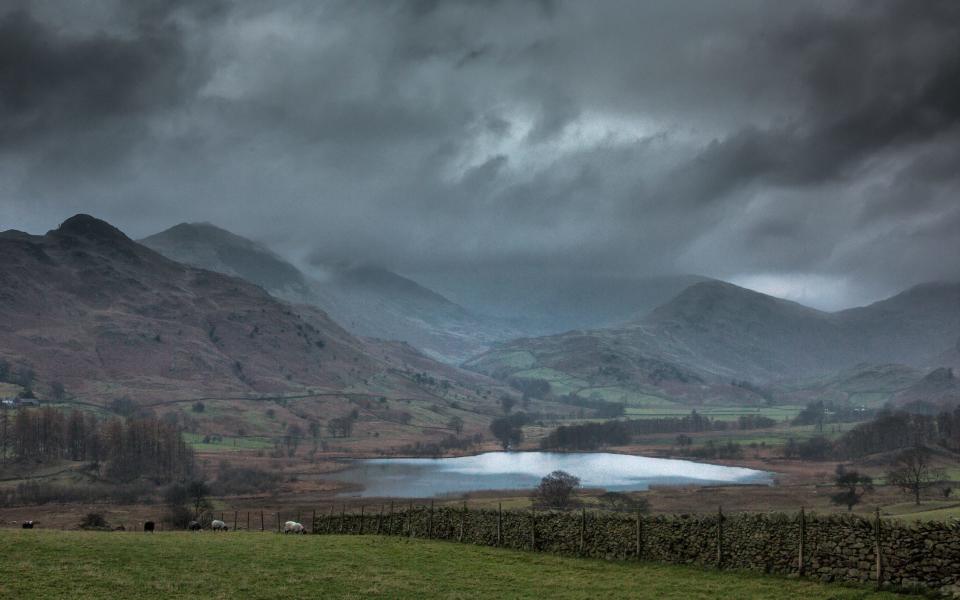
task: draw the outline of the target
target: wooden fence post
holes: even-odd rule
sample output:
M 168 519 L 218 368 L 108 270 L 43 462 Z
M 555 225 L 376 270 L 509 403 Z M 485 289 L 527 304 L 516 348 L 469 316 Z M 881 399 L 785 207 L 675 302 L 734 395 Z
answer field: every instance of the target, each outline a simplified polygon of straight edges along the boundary
M 799 539 L 798 562 L 798 576 L 803 577 L 805 573 L 805 556 L 806 528 L 805 511 L 803 507 L 801 507 L 799 515 Z
M 723 525 L 724 517 L 722 511 L 722 507 L 718 507 L 717 522 L 717 532 L 716 547 L 717 551 L 716 558 L 716 564 L 717 568 L 722 568 L 723 560 Z
M 280 533 L 281 531 L 281 516 L 279 510 L 276 514 L 276 516 L 277 532 Z
M 502 503 L 498 503 L 497 525 L 496 530 L 496 544 L 498 547 L 502 545 Z
M 465 521 L 467 510 L 467 505 L 464 501 L 463 508 L 461 514 L 459 530 L 458 537 L 458 542 L 463 542 L 464 538 Z
M 260 509 L 260 526 L 261 532 L 264 532 L 264 511 Z
M 536 552 L 536 513 L 535 509 L 531 509 L 531 550 Z
M 388 519 L 388 534 L 392 534 L 394 526 L 394 504 L 391 500 L 390 505 Z
M 345 503 L 342 507 L 340 516 L 339 529 L 339 534 L 343 534 L 344 530 L 345 512 Z
M 428 531 L 427 538 L 432 540 L 433 536 L 433 525 L 434 505 L 434 501 L 431 499 L 428 518 Z
M 310 529 L 312 534 L 315 534 L 317 532 L 316 517 L 316 508 L 312 509 L 311 518 L 311 527 Z
M 238 519 L 238 511 L 235 510 L 234 515 L 234 531 L 237 531 Z
M 585 507 L 581 507 L 580 523 L 579 534 L 579 554 L 582 556 L 585 550 L 585 522 L 586 520 Z
M 248 510 L 246 513 L 246 530 L 250 532 L 251 527 L 250 526 L 250 513 Z
M 415 537 L 414 529 L 413 516 L 413 509 L 414 507 L 411 501 L 407 512 L 408 516 L 408 526 L 409 530 L 408 533 L 411 538 Z
M 638 507 L 636 514 L 636 555 L 638 560 L 640 560 L 642 556 L 642 520 L 641 511 Z
M 376 534 L 380 536 L 382 529 L 382 522 L 384 509 L 384 505 L 382 503 L 378 514 L 377 523 Z
M 361 504 L 360 514 L 359 535 L 363 535 L 364 527 L 364 518 L 365 506 Z
M 881 586 L 882 582 L 882 559 L 881 536 L 881 522 L 880 509 L 878 505 L 875 510 L 874 528 L 875 540 L 875 569 L 876 585 L 878 589 Z

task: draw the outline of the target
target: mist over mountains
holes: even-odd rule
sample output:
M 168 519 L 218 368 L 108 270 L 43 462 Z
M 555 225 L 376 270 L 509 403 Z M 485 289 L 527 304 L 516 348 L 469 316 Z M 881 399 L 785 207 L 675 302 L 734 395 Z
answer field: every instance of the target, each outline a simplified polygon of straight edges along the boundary
M 807 380 L 797 387 L 808 389 L 820 386 L 818 378 L 845 370 L 855 371 L 850 377 L 864 378 L 890 397 L 918 382 L 926 371 L 945 366 L 960 337 L 960 284 L 934 283 L 914 287 L 891 298 L 864 307 L 831 313 L 820 311 L 723 282 L 711 281 L 696 283 L 645 316 L 623 326 L 510 341 L 470 361 L 468 367 L 500 377 L 542 376 L 573 387 L 576 393 L 613 388 L 669 398 L 696 398 L 727 402 L 732 395 L 754 394 L 754 403 L 764 400 L 760 387 L 769 390 Z M 899 365 L 909 373 L 894 381 L 885 380 L 890 366 L 879 368 L 870 365 Z M 959 398 L 954 388 L 939 399 Z M 901 399 L 926 395 L 907 392 Z
M 143 239 L 142 243 L 172 259 L 192 265 L 244 278 L 262 287 L 273 295 L 293 303 L 314 305 L 324 310 L 339 323 L 357 335 L 409 342 L 433 357 L 449 362 L 457 363 L 486 349 L 491 342 L 516 337 L 520 333 L 503 321 L 477 315 L 413 281 L 386 269 L 370 265 L 325 264 L 322 277 L 312 277 L 302 272 L 264 246 L 209 224 L 188 224 L 184 223 Z
M 402 392 L 410 382 L 391 374 L 395 368 L 436 373 L 474 387 L 484 374 L 501 380 L 540 379 L 550 382 L 554 393 L 645 403 L 770 403 L 774 395 L 799 401 L 813 394 L 830 397 L 856 394 L 875 386 L 889 401 L 951 403 L 958 390 L 949 368 L 956 365 L 960 335 L 960 283 L 926 283 L 867 306 L 829 313 L 719 281 L 696 277 L 618 282 L 604 301 L 603 277 L 597 277 L 597 288 L 561 296 L 542 292 L 528 320 L 481 316 L 408 278 L 376 266 L 331 266 L 324 278 L 309 276 L 263 245 L 209 224 L 181 224 L 136 243 L 102 220 L 79 214 L 42 237 L 9 230 L 0 235 L 7 259 L 1 268 L 4 358 L 34 367 L 44 381 L 65 380 L 80 389 L 103 391 L 113 384 L 150 397 L 193 388 L 218 393 L 285 391 L 310 386 L 357 391 L 372 386 Z M 544 328 L 559 327 L 578 322 L 588 327 L 538 335 Z M 465 365 L 469 372 L 432 361 Z M 558 317 L 550 323 L 541 317 L 555 311 Z

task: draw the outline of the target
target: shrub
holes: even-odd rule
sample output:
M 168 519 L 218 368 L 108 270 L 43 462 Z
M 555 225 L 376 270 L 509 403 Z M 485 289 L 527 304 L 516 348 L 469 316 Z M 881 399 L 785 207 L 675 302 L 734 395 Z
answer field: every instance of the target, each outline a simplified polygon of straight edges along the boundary
M 108 529 L 109 527 L 105 518 L 102 513 L 94 512 L 85 514 L 80 523 L 80 529 Z
M 252 467 L 237 466 L 224 462 L 220 464 L 218 476 L 212 486 L 213 494 L 218 495 L 226 495 L 247 494 L 266 491 L 273 491 L 277 489 L 282 479 L 280 474 Z
M 536 504 L 542 507 L 562 510 L 569 507 L 571 498 L 576 488 L 580 487 L 580 479 L 562 470 L 557 470 L 542 478 L 540 483 L 534 493 L 533 498 Z

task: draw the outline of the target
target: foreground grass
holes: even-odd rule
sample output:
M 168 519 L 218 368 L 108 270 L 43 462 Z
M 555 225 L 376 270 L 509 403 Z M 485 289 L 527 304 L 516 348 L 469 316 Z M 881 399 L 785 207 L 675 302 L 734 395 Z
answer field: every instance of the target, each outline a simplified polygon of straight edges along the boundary
M 723 598 L 753 599 L 772 598 L 892 599 L 904 596 L 774 577 L 671 566 L 578 559 L 449 543 L 368 536 L 288 536 L 254 533 L 159 533 L 155 534 L 0 530 L 0 598 L 236 598 L 292 598 L 315 597 L 358 598 L 463 598 L 486 597 L 527 598 L 647 598 L 689 600 Z

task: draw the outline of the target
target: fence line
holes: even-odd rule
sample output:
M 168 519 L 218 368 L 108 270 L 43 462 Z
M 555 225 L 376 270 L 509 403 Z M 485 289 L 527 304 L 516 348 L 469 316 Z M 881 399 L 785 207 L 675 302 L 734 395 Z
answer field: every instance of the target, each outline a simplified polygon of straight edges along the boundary
M 639 514 L 578 511 L 573 512 L 504 510 L 500 504 L 495 510 L 432 506 L 403 509 L 399 519 L 382 520 L 382 512 L 347 512 L 345 505 L 337 517 L 318 515 L 311 528 L 314 534 L 358 534 L 376 531 L 378 535 L 420 537 L 463 543 L 620 560 L 643 560 L 804 576 L 827 582 L 835 581 L 870 583 L 883 588 L 938 591 L 960 599 L 960 523 L 929 522 L 912 525 L 882 521 L 879 509 L 869 518 L 852 515 L 819 516 L 801 511 L 795 515 L 775 514 L 725 514 L 720 507 L 714 515 L 651 516 Z
M 485 509 L 431 504 L 398 509 L 393 502 L 368 512 L 363 504 L 357 513 L 331 504 L 327 514 L 310 508 L 306 529 L 313 534 L 367 534 L 448 540 L 454 542 L 617 560 L 635 560 L 707 566 L 803 576 L 824 581 L 870 583 L 883 588 L 935 591 L 960 599 L 960 521 L 916 523 L 883 522 L 878 508 L 870 518 L 854 515 L 815 515 L 802 509 L 796 514 L 725 514 L 721 507 L 712 515 L 653 516 L 626 512 L 579 511 L 567 512 L 524 510 Z M 259 531 L 266 532 L 272 516 L 278 533 L 283 531 L 283 520 L 302 517 L 302 510 L 267 514 L 259 509 Z M 245 521 L 247 531 L 252 531 L 251 511 L 234 511 L 233 530 Z M 222 521 L 225 513 L 206 511 L 199 519 L 206 527 L 218 515 Z

